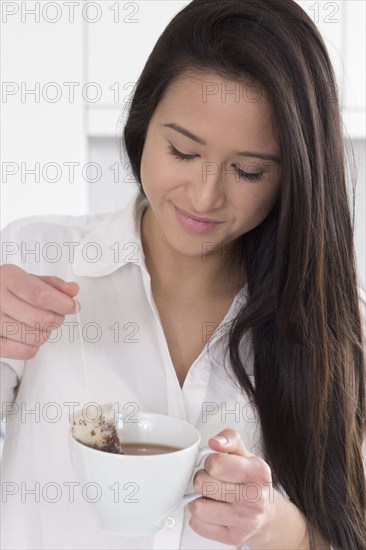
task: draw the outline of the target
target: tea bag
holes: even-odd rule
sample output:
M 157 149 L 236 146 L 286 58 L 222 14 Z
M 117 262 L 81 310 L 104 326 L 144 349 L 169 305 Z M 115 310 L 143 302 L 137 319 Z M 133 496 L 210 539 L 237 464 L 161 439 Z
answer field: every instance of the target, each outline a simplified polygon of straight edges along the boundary
M 89 418 L 86 410 L 79 411 L 74 414 L 74 418 L 71 422 L 71 431 L 74 438 L 78 441 L 90 447 L 107 452 L 118 454 L 123 454 L 122 446 L 117 432 L 113 408 L 113 404 L 108 404 L 100 407 L 99 414 L 94 418 Z

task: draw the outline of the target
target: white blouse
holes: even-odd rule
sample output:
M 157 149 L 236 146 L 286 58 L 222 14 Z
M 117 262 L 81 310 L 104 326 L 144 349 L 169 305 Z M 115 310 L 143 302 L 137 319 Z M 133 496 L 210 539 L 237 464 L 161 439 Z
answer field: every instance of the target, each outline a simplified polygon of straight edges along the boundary
M 115 213 L 80 216 L 36 216 L 11 222 L 2 232 L 2 263 L 14 264 L 33 274 L 58 276 L 67 281 L 77 281 L 81 287 L 77 298 L 81 305 L 80 316 L 90 388 L 90 398 L 97 403 L 118 402 L 131 407 L 178 417 L 195 425 L 201 434 L 203 447 L 208 439 L 226 427 L 232 427 L 240 433 L 248 449 L 255 454 L 262 455 L 260 430 L 250 403 L 223 369 L 223 354 L 227 325 L 246 299 L 246 286 L 238 293 L 220 326 L 216 328 L 209 320 L 202 326 L 204 343 L 212 336 L 208 349 L 207 344 L 192 365 L 181 388 L 173 366 L 157 309 L 154 301 L 141 243 L 140 225 L 142 213 L 149 201 L 138 190 L 125 208 Z M 76 488 L 72 496 L 72 484 L 75 480 L 70 463 L 67 436 L 70 411 L 80 409 L 88 400 L 82 364 L 82 355 L 76 315 L 68 315 L 63 326 L 54 331 L 33 359 L 25 361 L 4 359 L 0 369 L 2 409 L 6 413 L 6 434 L 2 457 L 3 504 L 1 548 L 68 549 L 235 548 L 200 536 L 188 526 L 190 513 L 187 507 L 171 515 L 164 528 L 153 537 L 127 538 L 104 533 L 96 526 L 93 513 Z M 253 362 L 248 345 L 246 363 L 249 373 Z
M 14 264 L 33 274 L 58 276 L 67 281 L 76 281 L 81 286 L 77 298 L 81 305 L 80 315 L 90 387 L 90 400 L 99 403 L 118 402 L 132 408 L 175 416 L 192 423 L 201 433 L 202 445 L 224 428 L 231 427 L 238 431 L 249 451 L 263 457 L 260 424 L 246 394 L 239 389 L 234 377 L 225 372 L 223 355 L 227 342 L 228 326 L 247 298 L 247 285 L 239 291 L 221 324 L 217 328 L 208 318 L 202 327 L 203 343 L 211 339 L 193 363 L 181 388 L 173 366 L 157 309 L 152 294 L 149 274 L 146 267 L 141 241 L 140 224 L 143 211 L 148 204 L 147 199 L 137 190 L 126 207 L 114 213 L 79 216 L 36 216 L 11 222 L 2 232 L 2 263 Z M 121 537 L 103 532 L 96 524 L 93 512 L 79 490 L 71 468 L 67 438 L 70 413 L 88 402 L 76 314 L 67 316 L 64 325 L 53 332 L 34 358 L 27 361 L 4 359 L 0 367 L 2 416 L 6 419 L 6 434 L 2 456 L 2 520 L 1 549 L 206 549 L 236 548 L 197 535 L 188 524 L 190 513 L 186 506 L 169 517 L 164 528 L 154 536 L 135 538 Z M 252 349 L 248 339 L 241 348 L 242 360 L 254 385 Z

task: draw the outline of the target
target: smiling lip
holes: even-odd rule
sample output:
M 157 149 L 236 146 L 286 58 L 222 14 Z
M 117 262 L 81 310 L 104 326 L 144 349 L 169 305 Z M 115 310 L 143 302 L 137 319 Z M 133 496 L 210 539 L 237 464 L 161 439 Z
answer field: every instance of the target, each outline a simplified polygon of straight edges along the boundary
M 196 221 L 201 222 L 215 223 L 216 224 L 222 223 L 221 221 L 205 218 L 199 218 L 182 209 L 175 207 L 176 209 L 186 216 Z
M 187 231 L 192 234 L 203 234 L 211 231 L 218 227 L 222 222 L 202 221 L 198 219 L 190 217 L 191 215 L 186 214 L 185 211 L 180 210 L 174 205 L 176 216 L 178 221 L 183 228 Z

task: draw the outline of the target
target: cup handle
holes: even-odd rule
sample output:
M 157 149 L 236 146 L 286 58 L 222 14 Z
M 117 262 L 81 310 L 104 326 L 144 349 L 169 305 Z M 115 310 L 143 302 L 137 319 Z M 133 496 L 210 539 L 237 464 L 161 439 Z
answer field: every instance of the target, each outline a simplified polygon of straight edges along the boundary
M 215 451 L 211 448 L 208 446 L 204 446 L 199 452 L 195 467 L 199 466 L 201 462 L 204 458 L 210 454 L 214 454 L 218 452 L 216 451 Z M 183 496 L 177 507 L 178 508 L 182 508 L 180 507 L 185 506 L 192 501 L 197 498 L 200 498 L 202 495 L 198 493 L 194 492 L 187 495 Z M 194 473 L 193 473 L 189 482 L 190 483 L 191 483 L 194 476 Z

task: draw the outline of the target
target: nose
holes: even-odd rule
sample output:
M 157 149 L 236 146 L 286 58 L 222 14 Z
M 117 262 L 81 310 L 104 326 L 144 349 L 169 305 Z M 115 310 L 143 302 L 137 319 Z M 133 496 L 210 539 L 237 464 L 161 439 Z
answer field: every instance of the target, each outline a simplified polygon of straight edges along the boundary
M 225 206 L 226 198 L 226 187 L 222 172 L 221 166 L 213 162 L 203 162 L 202 164 L 201 171 L 190 184 L 188 192 L 190 203 L 194 209 L 194 213 L 198 216 L 205 216 L 213 215 L 217 211 L 221 209 Z

